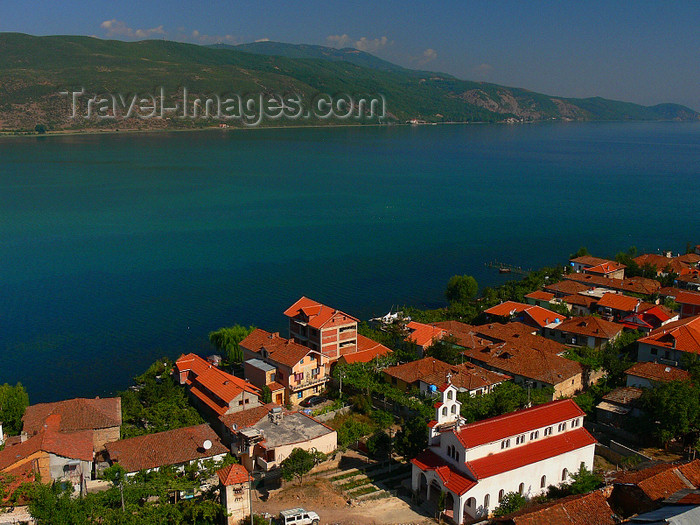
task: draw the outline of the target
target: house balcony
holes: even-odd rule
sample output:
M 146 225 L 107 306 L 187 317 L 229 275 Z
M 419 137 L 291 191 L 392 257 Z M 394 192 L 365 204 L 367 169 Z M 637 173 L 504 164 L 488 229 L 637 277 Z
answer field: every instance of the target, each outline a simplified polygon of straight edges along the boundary
M 312 377 L 300 383 L 293 385 L 289 387 L 291 392 L 296 392 L 311 387 L 324 384 L 329 380 L 329 376 L 320 376 L 316 378 Z
M 277 467 L 277 465 L 276 461 L 266 461 L 263 457 L 259 456 L 257 457 L 256 458 L 256 462 L 259 467 L 264 471 L 267 472 Z

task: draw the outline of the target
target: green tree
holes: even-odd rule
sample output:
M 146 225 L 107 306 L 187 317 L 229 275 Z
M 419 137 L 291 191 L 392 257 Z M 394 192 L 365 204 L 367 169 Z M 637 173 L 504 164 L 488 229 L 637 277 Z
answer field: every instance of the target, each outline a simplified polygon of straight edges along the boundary
M 478 291 L 478 284 L 474 277 L 467 275 L 455 275 L 449 279 L 445 293 L 445 296 L 449 303 L 454 303 L 465 304 L 475 297 Z
M 349 417 L 337 430 L 338 445 L 343 448 L 345 448 L 359 441 L 359 439 L 371 433 L 372 427 L 368 424 L 353 417 Z
M 426 421 L 419 417 L 413 417 L 407 421 L 397 433 L 395 437 L 395 450 L 406 459 L 410 459 L 416 456 L 428 446 L 428 429 Z
M 248 336 L 255 328 L 254 326 L 246 327 L 236 324 L 235 326 L 222 328 L 209 334 L 209 340 L 229 363 L 241 363 L 243 359 L 243 353 L 239 346 L 240 342 Z
M 309 452 L 300 448 L 295 448 L 291 453 L 281 464 L 281 473 L 284 480 L 289 481 L 294 478 L 298 478 L 301 485 L 304 475 L 308 473 L 314 466 L 314 456 Z
M 271 390 L 267 385 L 263 385 L 261 389 L 261 394 L 262 402 L 265 403 L 271 403 L 272 401 L 272 394 Z
M 392 442 L 391 438 L 387 433 L 380 429 L 375 432 L 367 441 L 367 449 L 372 456 L 379 457 L 386 457 L 392 449 Z
M 43 124 L 37 124 L 35 127 L 35 131 L 39 134 L 45 134 L 47 131 L 47 129 L 45 125 Z
M 7 384 L 0 385 L 0 420 L 3 424 L 3 430 L 10 435 L 14 435 L 19 434 L 22 428 L 22 418 L 26 409 L 29 404 L 29 397 L 23 386 L 19 382 L 14 386 Z
M 587 248 L 582 246 L 575 252 L 570 255 L 569 259 L 573 259 L 584 256 L 589 256 L 591 255 Z
M 692 386 L 690 382 L 685 381 L 673 381 L 658 385 L 652 389 L 645 389 L 640 400 L 641 407 L 645 414 L 646 426 L 652 434 L 666 445 L 672 438 L 684 436 L 698 430 L 698 426 L 700 414 L 700 401 L 697 389 Z
M 603 484 L 603 479 L 598 473 L 588 470 L 585 465 L 581 465 L 580 469 L 575 473 L 569 475 L 572 480 L 568 485 L 569 494 L 586 494 L 602 486 Z
M 499 505 L 494 510 L 494 515 L 498 517 L 505 516 L 521 509 L 527 502 L 524 496 L 515 492 L 507 492 L 503 497 Z
M 450 336 L 437 341 L 426 350 L 426 356 L 432 357 L 441 361 L 452 364 L 459 364 L 464 361 L 464 357 L 462 353 L 463 349 L 456 345 L 456 342 L 454 338 Z

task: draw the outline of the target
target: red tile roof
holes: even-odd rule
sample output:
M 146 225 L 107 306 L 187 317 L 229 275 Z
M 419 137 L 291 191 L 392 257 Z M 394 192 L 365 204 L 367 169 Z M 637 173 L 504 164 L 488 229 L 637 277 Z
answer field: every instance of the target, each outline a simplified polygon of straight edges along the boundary
M 430 325 L 411 321 L 405 326 L 409 331 L 408 340 L 420 346 L 425 348 L 431 345 L 438 340 L 447 335 L 446 331 L 434 325 Z
M 427 448 L 415 458 L 410 461 L 423 471 L 434 470 L 440 478 L 444 487 L 456 494 L 461 495 L 465 493 L 476 485 L 476 481 L 471 480 L 465 474 L 460 472 L 451 464 Z
M 525 304 L 513 301 L 507 301 L 500 304 L 485 310 L 484 313 L 501 317 L 508 317 L 532 307 L 532 305 Z
M 546 285 L 544 289 L 556 294 L 571 295 L 576 294 L 591 289 L 591 286 L 572 280 L 564 280 L 559 282 Z
M 624 312 L 632 312 L 638 309 L 642 303 L 641 299 L 620 294 L 612 293 L 605 293 L 598 302 L 598 307 L 607 308 Z
M 574 429 L 557 435 L 536 441 L 498 453 L 467 462 L 468 466 L 479 480 L 512 470 L 591 445 L 595 444 L 596 440 L 583 428 Z M 517 432 L 511 432 L 507 435 L 513 435 Z M 536 426 L 532 426 L 528 429 L 537 428 Z
M 700 305 L 700 293 L 683 290 L 677 288 L 673 288 L 667 287 L 659 290 L 659 295 L 666 297 L 672 297 L 677 303 L 681 304 L 696 305 Z
M 204 459 L 227 453 L 228 449 L 222 444 L 217 435 L 208 424 L 188 427 L 125 439 L 106 444 L 107 451 L 111 460 L 119 463 L 128 472 L 133 472 L 161 467 L 168 465 L 177 465 L 200 459 Z M 208 440 L 213 444 L 207 451 L 203 447 L 203 443 Z
M 614 485 L 635 485 L 641 489 L 650 500 L 655 501 L 662 500 L 683 489 L 700 487 L 700 460 L 695 460 L 684 464 L 672 463 L 663 463 L 637 471 L 625 472 L 615 478 Z
M 0 471 L 10 468 L 15 464 L 37 452 L 41 451 L 54 454 L 66 458 L 87 461 L 93 461 L 93 432 L 89 430 L 70 432 L 60 432 L 61 415 L 55 414 L 47 418 L 43 427 L 34 435 L 22 443 L 5 447 L 0 453 Z
M 217 474 L 222 485 L 227 486 L 245 483 L 251 480 L 251 476 L 245 467 L 239 464 L 231 464 L 217 471 Z
M 559 324 L 555 329 L 564 332 L 579 335 L 604 339 L 612 339 L 624 329 L 622 325 L 593 316 L 586 316 L 584 317 L 575 317 L 567 320 Z
M 589 287 L 600 287 L 609 289 L 649 295 L 658 291 L 661 285 L 658 281 L 640 277 L 636 277 L 623 279 L 611 278 L 595 275 L 587 274 L 574 273 L 564 275 L 564 279 L 586 285 Z M 582 290 L 578 290 L 574 292 L 569 293 L 577 293 Z M 545 288 L 550 290 L 550 287 Z
M 574 294 L 565 296 L 561 299 L 562 301 L 572 305 L 582 306 L 590 310 L 597 302 L 597 298 L 590 296 L 579 294 Z
M 586 415 L 572 399 L 554 401 L 468 424 L 460 428 L 456 435 L 467 449 L 497 441 L 505 438 Z M 513 450 L 516 451 L 525 450 L 522 446 Z
M 614 261 L 607 261 L 600 264 L 584 269 L 585 272 L 590 273 L 605 275 L 615 272 L 622 269 L 626 268 L 626 266 L 622 264 L 618 263 Z
M 619 405 L 628 405 L 633 403 L 642 396 L 643 392 L 642 388 L 630 387 L 618 387 L 601 398 L 607 402 Z
M 532 320 L 535 324 L 541 328 L 549 324 L 565 318 L 565 316 L 539 306 L 520 303 L 512 301 L 507 301 L 486 310 L 483 313 L 500 317 L 509 318 L 514 315 L 522 313 L 522 315 Z
M 457 321 L 443 321 L 434 323 L 434 325 L 447 331 L 449 335 L 453 335 L 459 333 L 469 333 L 475 328 L 471 325 Z
M 359 320 L 343 312 L 331 308 L 306 297 L 302 297 L 297 301 L 284 312 L 285 316 L 298 319 L 317 329 L 321 329 L 327 326 L 338 326 L 348 324 Z
M 228 410 L 230 402 L 245 391 L 258 396 L 261 390 L 244 380 L 236 377 L 221 370 L 195 354 L 182 355 L 176 362 L 175 367 L 178 372 L 187 372 L 187 384 L 191 393 L 197 397 L 213 410 L 220 415 Z
M 651 332 L 648 336 L 638 339 L 638 343 L 644 343 L 656 346 L 671 348 L 680 351 L 689 353 L 700 354 L 700 315 L 683 319 L 663 325 Z
M 609 489 L 604 488 L 587 494 L 574 495 L 525 509 L 510 515 L 504 521 L 511 521 L 515 525 L 613 525 L 620 522 L 614 518 L 615 514 L 608 503 Z
M 371 339 L 360 334 L 357 334 L 357 352 L 343 355 L 340 359 L 350 364 L 360 362 L 366 363 L 377 357 L 386 355 L 392 352 L 392 350 L 385 346 Z
M 310 353 L 320 355 L 319 353 L 290 339 L 281 338 L 277 333 L 270 333 L 264 330 L 257 328 L 239 344 L 241 347 L 255 353 L 259 353 L 261 350 L 265 349 L 270 360 L 288 367 L 293 367 L 298 364 L 300 360 Z
M 42 429 L 47 418 L 54 413 L 60 415 L 60 431 L 65 432 L 83 430 L 93 430 L 114 427 L 118 427 L 122 424 L 121 403 L 121 397 L 99 399 L 91 399 L 79 398 L 50 403 L 44 403 L 28 406 L 22 419 L 23 423 L 23 430 L 29 434 L 35 434 Z
M 624 372 L 625 374 L 660 382 L 681 381 L 690 380 L 690 373 L 682 369 L 665 365 L 659 363 L 647 362 L 642 362 L 635 364 Z
M 541 290 L 537 290 L 526 295 L 525 294 L 525 298 L 536 300 L 549 301 L 553 299 L 555 294 L 547 292 Z
M 273 403 L 270 403 L 265 405 L 248 409 L 219 417 L 219 419 L 227 429 L 233 429 L 234 424 L 238 430 L 239 429 L 249 427 L 254 425 L 266 417 L 269 412 L 274 408 L 280 406 Z
M 607 259 L 590 256 L 581 256 L 570 260 L 570 262 L 577 263 L 586 266 L 596 266 L 604 263 L 608 263 L 615 262 Z

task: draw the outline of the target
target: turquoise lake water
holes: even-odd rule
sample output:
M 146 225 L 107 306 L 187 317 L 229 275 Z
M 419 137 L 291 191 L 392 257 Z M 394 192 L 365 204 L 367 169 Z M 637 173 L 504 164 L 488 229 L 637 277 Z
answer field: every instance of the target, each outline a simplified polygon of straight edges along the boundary
M 0 143 L 0 383 L 22 381 L 34 402 L 107 394 L 130 385 L 130 378 L 163 354 L 176 357 L 183 351 L 208 352 L 207 332 L 237 322 L 287 333 L 283 310 L 303 294 L 364 319 L 386 313 L 392 305 L 441 306 L 445 283 L 453 273 L 472 273 L 483 286 L 508 279 L 483 265 L 494 259 L 530 268 L 565 262 L 568 254 L 583 245 L 602 257 L 627 248 L 684 250 L 688 241 L 700 244 L 700 123 L 562 123 L 512 126 L 493 125 L 264 130 L 56 137 L 5 138 Z

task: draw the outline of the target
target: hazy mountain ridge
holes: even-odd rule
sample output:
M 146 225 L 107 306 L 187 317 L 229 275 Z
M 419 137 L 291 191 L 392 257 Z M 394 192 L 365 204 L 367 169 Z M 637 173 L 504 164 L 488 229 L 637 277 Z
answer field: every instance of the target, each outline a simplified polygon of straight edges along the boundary
M 577 120 L 696 120 L 700 115 L 689 108 L 674 104 L 662 104 L 650 107 L 599 98 L 577 99 L 550 96 L 518 88 L 461 80 L 445 74 L 405 69 L 358 50 L 262 42 L 237 46 L 205 46 L 158 40 L 128 42 L 79 36 L 36 37 L 17 33 L 0 33 L 0 130 L 33 130 L 38 123 L 53 129 L 106 127 L 112 129 L 191 127 L 216 125 L 216 121 L 190 121 L 174 119 L 130 119 L 126 121 L 70 119 L 70 100 L 58 92 L 85 89 L 87 93 L 155 93 L 162 86 L 167 93 L 175 93 L 185 87 L 192 93 L 299 93 L 308 99 L 317 93 L 383 94 L 386 98 L 390 121 L 401 122 L 417 119 L 433 122 L 451 121 L 462 122 L 536 121 L 554 119 Z M 277 120 L 274 125 L 299 125 L 299 121 Z

